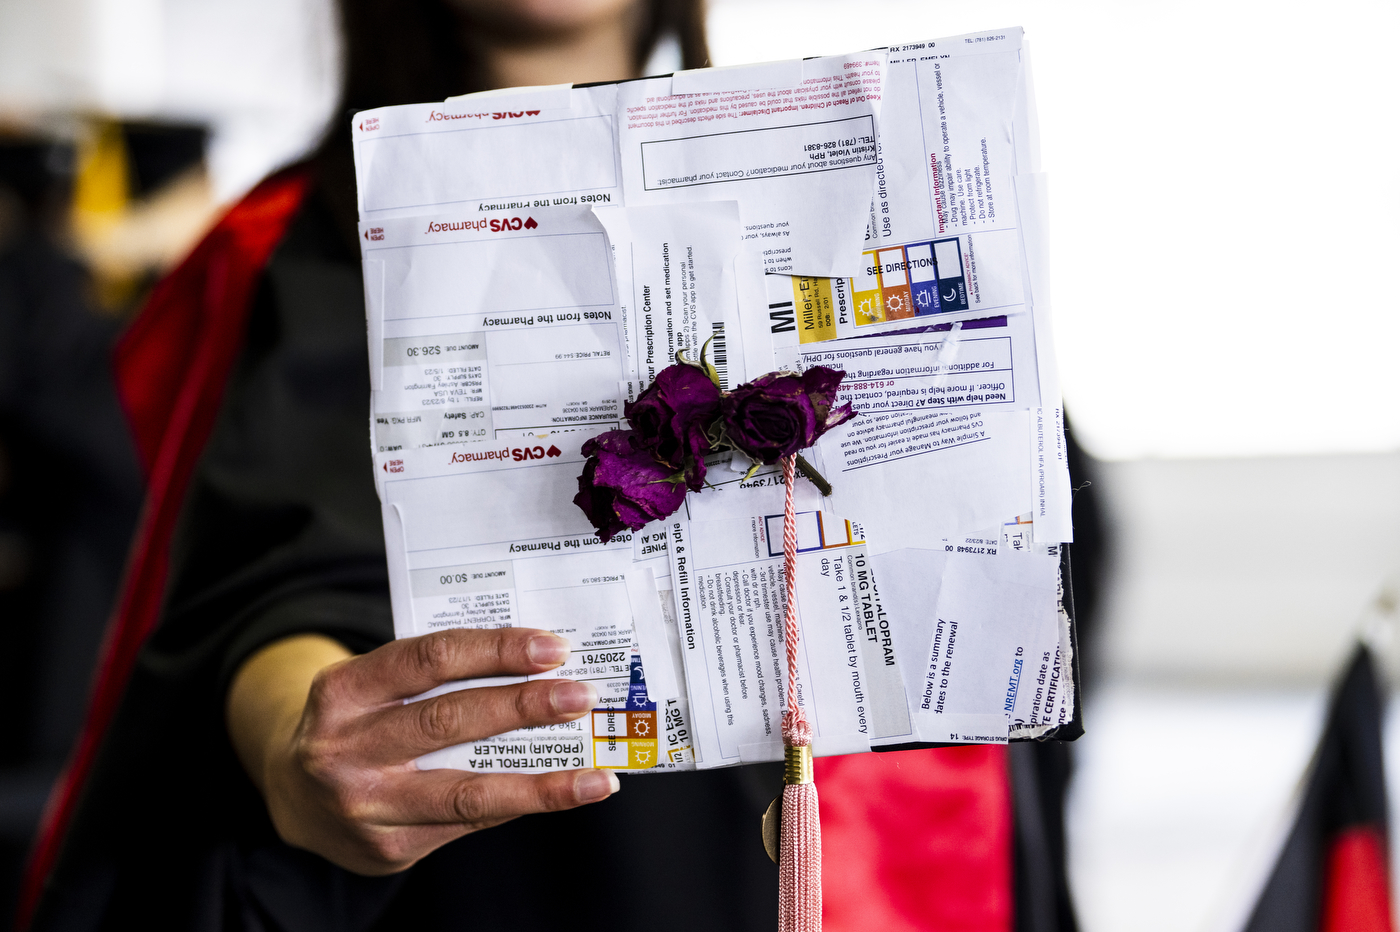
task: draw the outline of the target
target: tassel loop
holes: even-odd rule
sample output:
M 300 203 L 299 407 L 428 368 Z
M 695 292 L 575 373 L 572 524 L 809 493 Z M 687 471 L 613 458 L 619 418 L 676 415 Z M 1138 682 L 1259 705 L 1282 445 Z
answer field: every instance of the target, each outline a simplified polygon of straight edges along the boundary
M 811 727 L 801 710 L 784 712 L 781 721 L 781 731 L 785 745 L 789 747 L 807 747 L 811 746 L 812 734 Z

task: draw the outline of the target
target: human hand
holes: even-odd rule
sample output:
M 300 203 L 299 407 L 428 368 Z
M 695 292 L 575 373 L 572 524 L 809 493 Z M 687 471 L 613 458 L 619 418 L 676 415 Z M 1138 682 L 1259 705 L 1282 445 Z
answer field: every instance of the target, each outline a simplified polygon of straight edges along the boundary
M 403 870 L 448 841 L 529 813 L 567 809 L 606 798 L 619 788 L 617 777 L 608 771 L 580 770 L 543 774 L 480 774 L 449 770 L 418 770 L 414 759 L 431 751 L 525 727 L 567 722 L 584 716 L 599 700 L 593 685 L 558 679 L 461 690 L 405 705 L 402 700 L 454 680 L 479 677 L 540 674 L 559 667 L 568 656 L 569 642 L 540 629 L 507 628 L 487 630 L 454 630 L 392 642 L 358 657 L 322 635 L 295 636 L 269 645 L 245 661 L 230 686 L 226 709 L 229 732 L 242 763 L 264 796 L 272 821 L 282 839 L 359 874 L 382 875 Z

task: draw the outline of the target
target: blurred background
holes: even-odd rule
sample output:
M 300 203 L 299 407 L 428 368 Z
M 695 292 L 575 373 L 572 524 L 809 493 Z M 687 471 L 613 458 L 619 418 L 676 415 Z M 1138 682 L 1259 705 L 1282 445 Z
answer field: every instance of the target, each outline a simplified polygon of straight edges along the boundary
M 1013 2 L 1009 0 L 710 0 L 710 42 L 715 65 L 839 52 L 1017 24 L 1028 30 L 1050 190 L 1055 326 L 1067 407 L 1085 457 L 1074 481 L 1093 483 L 1102 521 L 1106 575 L 1084 634 L 1087 736 L 1077 743 L 1067 822 L 1071 886 L 1082 929 L 1238 929 L 1274 858 L 1321 727 L 1328 687 L 1359 635 L 1374 645 L 1393 679 L 1400 669 L 1393 628 L 1400 597 L 1400 315 L 1391 276 L 1397 267 L 1396 72 L 1390 64 L 1400 7 L 1391 2 Z M 308 152 L 334 117 L 340 51 L 328 0 L 0 0 L 0 639 L 0 873 L 0 907 L 7 913 L 28 836 L 82 716 L 88 679 L 140 503 L 142 481 L 110 385 L 109 346 L 154 280 L 189 248 L 224 207 L 271 170 Z M 1386 721 L 1391 801 L 1400 796 L 1400 717 Z M 663 46 L 648 71 L 672 71 L 679 55 Z

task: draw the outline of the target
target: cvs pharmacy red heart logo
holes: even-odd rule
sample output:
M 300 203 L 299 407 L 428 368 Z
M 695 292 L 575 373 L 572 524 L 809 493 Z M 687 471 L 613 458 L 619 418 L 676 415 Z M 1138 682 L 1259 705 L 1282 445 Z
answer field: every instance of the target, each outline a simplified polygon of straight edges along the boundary
M 547 457 L 556 457 L 562 455 L 562 451 L 560 451 L 556 446 L 552 445 L 546 452 Z
M 527 229 L 532 229 L 537 228 L 538 224 L 532 217 L 525 220 L 524 227 Z

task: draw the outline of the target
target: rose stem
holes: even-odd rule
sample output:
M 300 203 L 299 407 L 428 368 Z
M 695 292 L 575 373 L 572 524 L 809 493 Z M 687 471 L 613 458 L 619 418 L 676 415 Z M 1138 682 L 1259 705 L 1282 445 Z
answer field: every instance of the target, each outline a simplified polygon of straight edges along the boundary
M 830 496 L 832 492 L 832 487 L 828 481 L 809 463 L 798 453 L 796 457 L 796 465 L 799 471 L 815 485 L 823 496 Z

